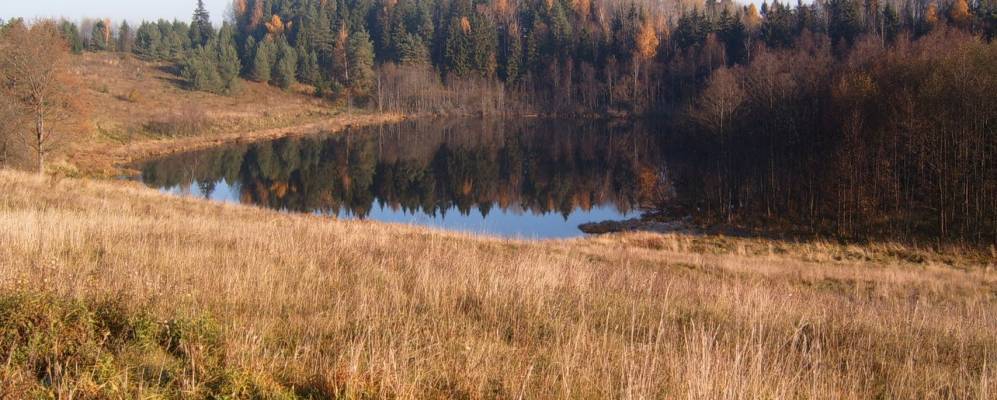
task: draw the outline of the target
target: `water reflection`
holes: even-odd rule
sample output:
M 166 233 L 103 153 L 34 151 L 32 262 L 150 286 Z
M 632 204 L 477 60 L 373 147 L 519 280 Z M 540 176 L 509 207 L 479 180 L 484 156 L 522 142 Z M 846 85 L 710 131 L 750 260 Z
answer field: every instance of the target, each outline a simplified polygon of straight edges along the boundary
M 149 185 L 171 192 L 296 212 L 313 212 L 347 218 L 362 218 L 436 226 L 459 230 L 522 237 L 567 237 L 581 235 L 577 227 L 579 223 L 633 217 L 648 199 L 658 176 L 657 166 L 662 165 L 654 139 L 638 126 L 542 120 L 421 120 L 321 136 L 224 147 L 151 161 L 142 166 L 142 180 Z

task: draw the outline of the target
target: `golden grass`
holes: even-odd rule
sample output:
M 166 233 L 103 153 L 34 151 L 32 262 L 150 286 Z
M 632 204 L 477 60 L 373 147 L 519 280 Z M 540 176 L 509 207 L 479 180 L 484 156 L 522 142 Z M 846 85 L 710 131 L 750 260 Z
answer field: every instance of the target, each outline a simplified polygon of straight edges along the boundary
M 997 286 L 992 254 L 942 254 L 894 245 L 851 247 L 828 244 L 781 244 L 750 239 L 634 234 L 564 241 L 530 242 L 484 238 L 397 225 L 282 214 L 253 208 L 169 197 L 133 184 L 66 179 L 54 180 L 0 171 L 0 291 L 38 291 L 78 299 L 115 297 L 146 306 L 163 318 L 207 313 L 220 320 L 228 359 L 237 366 L 317 394 L 353 398 L 728 398 L 994 398 L 997 387 Z

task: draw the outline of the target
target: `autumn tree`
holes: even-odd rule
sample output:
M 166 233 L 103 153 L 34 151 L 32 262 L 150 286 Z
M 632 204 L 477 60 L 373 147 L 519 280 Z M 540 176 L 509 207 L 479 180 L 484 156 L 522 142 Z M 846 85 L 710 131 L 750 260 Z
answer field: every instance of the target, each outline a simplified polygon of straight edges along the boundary
M 699 98 L 692 115 L 694 119 L 717 135 L 723 140 L 730 129 L 731 122 L 737 114 L 745 100 L 746 94 L 732 69 L 721 67 L 713 72 L 706 88 Z
M 47 158 L 74 136 L 78 136 L 85 128 L 80 94 L 82 89 L 69 70 L 68 47 L 55 23 L 50 21 L 42 21 L 29 27 L 21 24 L 9 28 L 0 39 L 0 90 L 26 123 L 16 127 L 15 134 L 33 153 L 37 161 L 38 172 L 43 173 Z
M 968 28 L 971 22 L 972 16 L 970 13 L 968 2 L 965 0 L 954 0 L 951 5 L 948 12 L 949 20 L 956 26 L 963 28 Z
M 642 65 L 649 63 L 655 57 L 660 42 L 657 31 L 648 17 L 640 26 L 635 39 L 635 53 L 633 63 L 633 100 L 636 105 L 638 101 L 639 73 Z

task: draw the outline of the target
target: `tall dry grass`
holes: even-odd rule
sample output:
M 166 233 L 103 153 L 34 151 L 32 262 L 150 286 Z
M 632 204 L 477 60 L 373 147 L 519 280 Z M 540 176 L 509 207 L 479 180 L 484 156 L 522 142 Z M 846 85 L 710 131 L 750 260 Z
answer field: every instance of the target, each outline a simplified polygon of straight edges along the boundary
M 895 245 L 856 247 L 822 244 L 781 244 L 756 240 L 637 234 L 552 242 L 524 242 L 476 237 L 410 227 L 297 215 L 169 197 L 134 185 L 74 180 L 54 181 L 0 171 L 0 291 L 39 291 L 79 299 L 116 297 L 148 308 L 163 318 L 211 314 L 221 323 L 229 362 L 316 396 L 356 398 L 684 398 L 693 399 L 790 398 L 994 398 L 997 384 L 997 288 L 992 255 L 939 254 Z

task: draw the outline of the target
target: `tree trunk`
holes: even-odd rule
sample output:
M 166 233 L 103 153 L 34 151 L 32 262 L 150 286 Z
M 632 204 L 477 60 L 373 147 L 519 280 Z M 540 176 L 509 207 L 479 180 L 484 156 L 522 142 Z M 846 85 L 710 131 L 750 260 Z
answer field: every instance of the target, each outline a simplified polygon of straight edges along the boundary
M 39 175 L 44 175 L 44 165 L 45 153 L 44 144 L 45 140 L 44 133 L 44 122 L 40 113 L 36 115 L 36 149 L 38 160 L 38 171 Z

